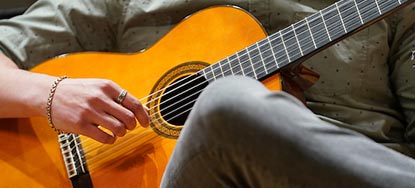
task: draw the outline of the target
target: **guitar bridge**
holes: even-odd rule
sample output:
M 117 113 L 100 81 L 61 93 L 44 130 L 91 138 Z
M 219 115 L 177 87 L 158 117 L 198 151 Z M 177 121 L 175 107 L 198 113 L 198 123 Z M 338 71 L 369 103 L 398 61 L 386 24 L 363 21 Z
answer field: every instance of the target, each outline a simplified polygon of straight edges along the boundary
M 88 170 L 86 162 L 85 157 L 80 140 L 79 135 L 70 133 L 63 133 L 58 135 L 58 138 L 62 155 L 67 173 L 73 185 L 73 188 L 82 187 L 88 187 L 86 188 L 92 187 L 92 182 Z

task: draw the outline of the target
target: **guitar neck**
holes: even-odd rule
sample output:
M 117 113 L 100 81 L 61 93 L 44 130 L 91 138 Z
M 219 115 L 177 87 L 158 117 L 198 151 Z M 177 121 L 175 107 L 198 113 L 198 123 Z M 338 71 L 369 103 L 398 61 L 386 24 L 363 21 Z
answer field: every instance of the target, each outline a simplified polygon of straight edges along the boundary
M 342 0 L 323 9 L 291 25 L 224 59 L 198 72 L 198 74 L 203 75 L 210 82 L 219 78 L 232 75 L 242 75 L 261 80 L 277 72 L 281 69 L 299 60 L 310 56 L 318 52 L 351 34 L 364 28 L 381 19 L 414 0 Z

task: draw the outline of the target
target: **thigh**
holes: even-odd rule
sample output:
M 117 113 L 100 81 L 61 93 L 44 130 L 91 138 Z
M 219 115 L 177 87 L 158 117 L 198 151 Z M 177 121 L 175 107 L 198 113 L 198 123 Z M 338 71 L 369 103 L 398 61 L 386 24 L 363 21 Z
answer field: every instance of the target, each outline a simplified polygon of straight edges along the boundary
M 386 148 L 355 132 L 333 126 L 321 120 L 294 98 L 283 92 L 271 92 L 266 89 L 257 81 L 241 77 L 222 79 L 211 85 L 203 92 L 195 106 L 186 124 L 164 176 L 163 185 L 169 187 L 204 187 L 300 187 L 304 186 L 313 187 L 392 187 L 409 187 L 414 179 L 414 164 L 413 160 Z

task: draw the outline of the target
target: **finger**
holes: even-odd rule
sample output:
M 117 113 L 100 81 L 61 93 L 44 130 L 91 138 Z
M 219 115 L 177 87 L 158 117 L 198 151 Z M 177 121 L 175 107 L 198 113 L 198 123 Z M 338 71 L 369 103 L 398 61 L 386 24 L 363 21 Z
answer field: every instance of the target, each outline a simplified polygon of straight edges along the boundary
M 121 122 L 117 119 L 109 115 L 110 114 L 103 113 L 100 119 L 96 121 L 100 126 L 105 128 L 107 129 L 117 136 L 120 137 L 124 136 L 126 133 L 126 128 L 122 122 Z
M 100 99 L 101 104 L 100 108 L 123 123 L 127 129 L 131 130 L 135 128 L 136 127 L 136 123 L 135 116 L 133 112 L 116 103 L 121 94 L 124 90 L 123 90 L 115 83 L 111 81 L 107 80 L 106 80 L 102 82 L 103 85 L 101 86 L 105 94 L 108 98 L 102 99 Z
M 103 108 L 106 113 L 109 114 L 124 124 L 125 128 L 132 130 L 135 128 L 137 123 L 135 118 L 135 114 L 131 111 L 128 109 L 118 104 L 111 101 L 108 104 L 107 102 Z
M 117 136 L 120 137 L 124 136 L 126 133 L 126 129 L 123 123 L 119 121 L 119 120 L 104 112 L 100 113 L 96 112 L 92 112 L 90 116 L 90 123 L 99 125 L 106 129 L 107 129 Z
M 122 103 L 122 105 L 134 113 L 135 116 L 143 128 L 144 127 L 148 127 L 150 122 L 149 122 L 150 120 L 146 107 L 140 103 L 137 99 L 130 94 L 127 94 L 127 95 Z
M 97 127 L 97 126 L 91 124 L 87 126 L 85 126 L 84 131 L 85 129 L 84 135 L 89 137 L 99 142 L 106 144 L 112 144 L 116 141 L 116 137 L 113 135 L 108 134 L 102 130 Z
M 127 94 L 123 100 L 121 101 L 121 105 L 123 106 L 132 112 L 133 112 L 135 116 L 139 122 L 143 127 L 148 127 L 149 123 L 149 117 L 146 110 L 142 104 L 134 97 L 129 93 L 127 93 Z M 113 100 L 116 102 L 120 94 L 122 93 L 123 89 L 122 89 L 116 84 L 112 82 L 108 82 L 108 84 L 106 88 L 107 92 L 112 96 L 113 96 Z

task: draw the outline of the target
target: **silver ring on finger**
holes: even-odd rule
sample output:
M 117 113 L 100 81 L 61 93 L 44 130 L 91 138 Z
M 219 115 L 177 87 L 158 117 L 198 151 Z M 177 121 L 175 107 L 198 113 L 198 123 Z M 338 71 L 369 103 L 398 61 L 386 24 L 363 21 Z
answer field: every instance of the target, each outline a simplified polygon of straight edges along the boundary
M 121 104 L 125 98 L 128 93 L 125 89 L 123 89 L 118 96 L 116 102 L 119 104 Z

